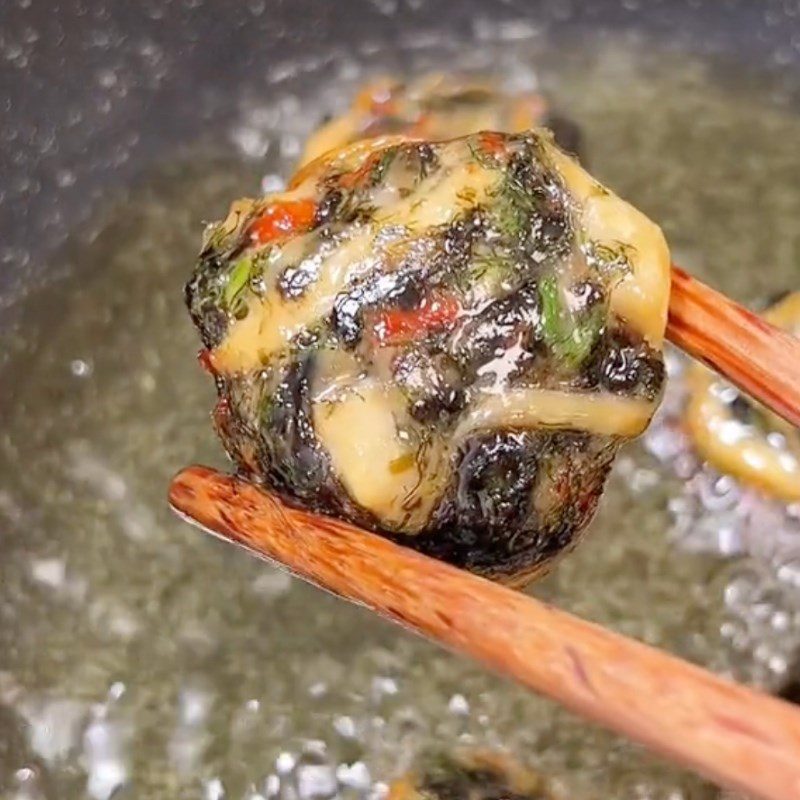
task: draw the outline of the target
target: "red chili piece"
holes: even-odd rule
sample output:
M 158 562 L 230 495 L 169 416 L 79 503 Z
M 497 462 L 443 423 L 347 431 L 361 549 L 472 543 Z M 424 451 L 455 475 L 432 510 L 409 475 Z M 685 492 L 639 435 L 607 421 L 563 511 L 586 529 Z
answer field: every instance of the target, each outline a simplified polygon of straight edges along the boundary
M 316 205 L 314 201 L 309 199 L 278 202 L 268 205 L 260 216 L 252 224 L 250 230 L 251 238 L 258 243 L 263 244 L 286 237 L 297 232 L 308 230 L 314 222 L 316 210 Z

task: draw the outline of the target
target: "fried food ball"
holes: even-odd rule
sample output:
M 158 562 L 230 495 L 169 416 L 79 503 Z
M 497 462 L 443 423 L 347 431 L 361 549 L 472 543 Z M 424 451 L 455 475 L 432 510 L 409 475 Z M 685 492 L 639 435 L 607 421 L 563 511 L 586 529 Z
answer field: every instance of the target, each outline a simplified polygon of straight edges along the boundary
M 541 129 L 515 134 L 484 132 L 439 143 L 386 137 L 353 144 L 306 165 L 284 193 L 234 203 L 226 220 L 210 227 L 197 267 L 186 288 L 188 307 L 205 344 L 204 362 L 215 377 L 219 398 L 214 420 L 225 447 L 240 469 L 296 504 L 348 520 L 461 567 L 517 586 L 533 579 L 576 544 L 594 512 L 619 445 L 644 431 L 659 401 L 664 377 L 662 354 L 670 275 L 668 250 L 659 228 L 592 178 Z

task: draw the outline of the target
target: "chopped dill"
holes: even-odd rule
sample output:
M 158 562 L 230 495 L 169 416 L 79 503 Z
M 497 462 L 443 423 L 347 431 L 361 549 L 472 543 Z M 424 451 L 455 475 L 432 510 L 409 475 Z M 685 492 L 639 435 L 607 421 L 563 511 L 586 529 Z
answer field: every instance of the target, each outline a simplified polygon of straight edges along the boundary
M 276 407 L 276 401 L 274 393 L 270 391 L 265 391 L 261 398 L 259 406 L 259 413 L 260 419 L 264 421 L 268 424 Z
M 531 219 L 540 212 L 540 200 L 534 193 L 523 187 L 511 174 L 506 173 L 497 188 L 495 194 L 495 200 L 492 210 L 495 224 L 500 232 L 506 237 L 516 240 L 524 239 L 531 227 Z
M 382 151 L 372 168 L 370 174 L 369 183 L 373 186 L 377 185 L 383 181 L 389 169 L 397 156 L 399 151 L 399 147 L 389 147 Z
M 234 264 L 227 277 L 227 280 L 223 294 L 223 301 L 226 308 L 232 311 L 239 296 L 249 281 L 253 265 L 253 259 L 247 256 L 240 259 Z
M 472 262 L 473 277 L 482 277 L 488 274 L 496 275 L 508 273 L 512 266 L 512 262 L 508 255 L 497 251 L 489 251 L 474 255 Z
M 541 306 L 541 327 L 543 338 L 554 354 L 567 368 L 574 368 L 581 364 L 589 354 L 603 329 L 605 316 L 605 307 L 601 304 L 594 306 L 581 315 L 574 315 L 564 306 L 556 280 L 553 276 L 546 276 L 539 281 L 538 290 Z
M 455 274 L 455 283 L 461 291 L 468 292 L 480 285 L 493 295 L 497 293 L 505 280 L 509 278 L 514 268 L 514 262 L 510 254 L 497 250 L 490 250 L 473 254 L 467 263 Z
M 467 145 L 474 160 L 486 169 L 493 170 L 499 170 L 501 166 L 500 162 L 493 156 L 485 151 L 477 144 L 471 140 L 466 144 Z
M 581 247 L 590 267 L 598 269 L 608 280 L 618 280 L 631 270 L 631 264 L 635 251 L 631 245 L 617 240 L 609 242 L 588 241 Z

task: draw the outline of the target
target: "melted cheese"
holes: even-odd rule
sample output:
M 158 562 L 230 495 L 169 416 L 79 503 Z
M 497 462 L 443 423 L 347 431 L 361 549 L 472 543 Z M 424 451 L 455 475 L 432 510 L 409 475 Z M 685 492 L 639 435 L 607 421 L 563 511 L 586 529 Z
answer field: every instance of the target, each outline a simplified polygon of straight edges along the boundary
M 580 206 L 581 222 L 586 237 L 598 243 L 604 243 L 613 248 L 623 242 L 631 248 L 631 272 L 623 277 L 610 291 L 610 308 L 645 337 L 652 347 L 660 347 L 663 341 L 666 324 L 670 285 L 671 262 L 668 248 L 661 229 L 635 208 L 603 187 L 576 162 L 553 145 L 546 144 L 547 154 L 562 177 L 569 191 Z
M 472 163 L 464 164 L 460 147 L 453 152 L 443 159 L 442 169 L 420 184 L 409 196 L 376 211 L 375 221 L 336 250 L 320 264 L 317 277 L 299 298 L 285 298 L 273 281 L 263 299 L 253 296 L 249 299 L 247 316 L 232 323 L 225 340 L 212 352 L 213 368 L 224 373 L 234 373 L 257 368 L 275 354 L 286 347 L 297 334 L 312 327 L 333 310 L 336 296 L 357 278 L 377 269 L 389 270 L 391 266 L 375 239 L 377 233 L 390 224 L 401 225 L 407 232 L 418 233 L 450 222 L 463 210 L 463 201 L 458 198 L 468 191 L 472 202 L 480 203 L 497 184 L 498 174 Z M 306 184 L 305 180 L 302 186 L 285 196 L 294 197 Z
M 440 440 L 430 440 L 425 448 L 420 448 L 418 432 L 406 412 L 406 401 L 397 389 L 383 387 L 375 380 L 365 379 L 353 385 L 347 393 L 330 402 L 319 402 L 314 405 L 313 423 L 319 441 L 329 454 L 336 474 L 354 501 L 377 517 L 382 526 L 412 534 L 419 532 L 428 523 L 432 509 L 438 504 L 447 479 L 447 460 Z
M 232 324 L 224 341 L 212 352 L 213 367 L 221 372 L 233 373 L 257 368 L 277 352 L 283 349 L 293 338 L 332 310 L 335 297 L 350 281 L 376 268 L 380 261 L 380 256 L 374 252 L 374 237 L 371 230 L 366 230 L 345 243 L 320 264 L 317 278 L 298 299 L 285 298 L 273 283 L 263 298 L 252 296 L 248 302 L 248 315 Z
M 471 205 L 480 205 L 497 185 L 500 177 L 496 172 L 481 167 L 473 162 L 464 163 L 460 147 L 444 153 L 442 157 L 442 170 L 420 185 L 417 190 L 403 200 L 377 212 L 376 221 L 380 225 L 401 224 L 414 233 L 450 223 L 463 212 L 465 204 L 462 198 L 469 195 Z
M 599 393 L 578 394 L 545 389 L 514 389 L 501 394 L 488 394 L 478 400 L 456 428 L 455 438 L 461 440 L 478 431 L 511 428 L 531 429 L 546 428 L 579 430 L 597 434 L 630 437 L 637 436 L 646 428 L 653 413 L 653 404 L 644 400 Z

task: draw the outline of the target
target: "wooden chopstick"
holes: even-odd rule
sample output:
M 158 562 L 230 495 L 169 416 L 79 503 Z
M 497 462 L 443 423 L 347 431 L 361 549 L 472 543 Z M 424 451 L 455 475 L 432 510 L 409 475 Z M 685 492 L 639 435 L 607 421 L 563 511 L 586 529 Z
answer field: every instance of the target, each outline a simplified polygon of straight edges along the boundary
M 777 328 L 713 289 L 693 278 L 677 266 L 673 266 L 667 330 L 667 338 L 691 356 L 704 362 L 743 390 L 795 426 L 800 426 L 800 339 Z
M 191 467 L 176 475 L 168 495 L 174 509 L 189 520 L 259 556 L 287 567 L 291 572 L 339 596 L 364 605 L 415 632 L 471 657 L 586 717 L 728 787 L 767 800 L 783 800 L 800 797 L 800 709 L 721 678 L 677 658 L 574 617 L 527 596 L 429 558 L 346 523 L 290 507 L 250 483 L 203 467 Z

